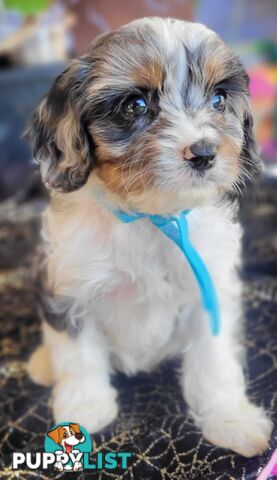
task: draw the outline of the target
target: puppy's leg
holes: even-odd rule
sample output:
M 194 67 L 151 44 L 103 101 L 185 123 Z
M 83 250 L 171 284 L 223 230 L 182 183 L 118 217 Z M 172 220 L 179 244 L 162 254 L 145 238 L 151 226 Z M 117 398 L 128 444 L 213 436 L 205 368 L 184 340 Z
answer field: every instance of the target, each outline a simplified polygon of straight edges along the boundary
M 227 292 L 221 293 L 220 298 L 222 317 L 222 331 L 218 337 L 212 337 L 207 326 L 208 320 L 200 309 L 195 317 L 197 326 L 192 324 L 189 328 L 194 329 L 190 348 L 185 355 L 182 380 L 184 395 L 193 416 L 198 426 L 202 429 L 203 435 L 207 440 L 216 445 L 231 449 L 247 457 L 260 454 L 267 448 L 272 429 L 272 423 L 267 417 L 263 409 L 254 405 L 247 399 L 245 384 L 238 345 L 238 341 L 232 326 L 241 319 L 237 301 L 231 299 Z M 225 279 L 226 285 L 232 290 L 236 284 L 230 283 Z
M 67 332 L 58 332 L 45 323 L 44 328 L 44 339 L 50 353 L 55 380 L 53 392 L 53 410 L 56 423 L 64 421 L 71 421 L 78 422 L 91 433 L 100 430 L 114 420 L 118 411 L 116 399 L 116 391 L 110 384 L 110 367 L 107 353 L 96 333 L 84 328 L 74 339 L 69 336 Z

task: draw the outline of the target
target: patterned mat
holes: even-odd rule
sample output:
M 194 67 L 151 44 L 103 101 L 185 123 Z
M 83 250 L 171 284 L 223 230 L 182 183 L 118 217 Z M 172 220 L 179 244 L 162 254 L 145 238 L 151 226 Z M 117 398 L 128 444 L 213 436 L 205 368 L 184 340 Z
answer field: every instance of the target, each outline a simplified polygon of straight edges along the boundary
M 276 430 L 269 450 L 261 457 L 246 459 L 227 450 L 212 446 L 205 441 L 187 413 L 177 379 L 179 364 L 177 360 L 165 363 L 152 374 L 141 374 L 133 378 L 117 375 L 113 380 L 119 390 L 120 414 L 116 422 L 104 431 L 93 436 L 93 450 L 106 452 L 120 450 L 133 452 L 131 466 L 124 474 L 108 470 L 98 473 L 68 473 L 19 471 L 15 472 L 11 470 L 11 451 L 42 451 L 46 432 L 54 425 L 51 410 L 50 390 L 33 384 L 24 372 L 24 363 L 41 338 L 39 324 L 35 311 L 35 277 L 30 273 L 33 256 L 39 233 L 40 213 L 44 206 L 44 200 L 36 198 L 21 203 L 11 200 L 0 206 L 0 319 L 1 323 L 0 340 L 0 466 L 0 478 L 26 480 L 56 478 L 76 479 L 173 480 L 253 480 L 268 461 L 277 442 Z M 242 219 L 245 226 L 243 282 L 247 324 L 246 343 L 248 350 L 248 391 L 253 401 L 269 410 L 271 417 L 276 419 L 277 370 L 276 365 L 277 307 L 277 185 L 273 180 L 264 180 L 243 200 Z

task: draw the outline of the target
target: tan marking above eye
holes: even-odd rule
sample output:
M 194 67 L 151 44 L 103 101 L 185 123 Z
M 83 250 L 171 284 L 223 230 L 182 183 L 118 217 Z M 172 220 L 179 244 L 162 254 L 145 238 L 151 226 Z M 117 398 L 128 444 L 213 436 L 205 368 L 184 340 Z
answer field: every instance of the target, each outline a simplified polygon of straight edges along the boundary
M 228 65 L 229 52 L 224 44 L 218 44 L 216 45 L 212 44 L 206 47 L 206 52 L 205 59 L 203 67 L 203 72 L 204 80 L 207 85 L 215 84 L 222 80 L 226 77 L 226 69 Z
M 161 87 L 163 80 L 163 69 L 161 63 L 153 59 L 146 59 L 143 65 L 139 66 L 135 66 L 130 73 L 126 72 L 128 78 L 136 84 L 140 85 L 144 85 L 147 87 L 156 88 Z

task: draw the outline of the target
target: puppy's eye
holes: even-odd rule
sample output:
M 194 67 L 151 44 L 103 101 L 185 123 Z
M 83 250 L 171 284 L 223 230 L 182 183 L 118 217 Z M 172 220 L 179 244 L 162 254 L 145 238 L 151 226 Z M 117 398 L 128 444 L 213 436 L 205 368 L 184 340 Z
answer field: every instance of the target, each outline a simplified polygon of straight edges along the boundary
M 211 101 L 212 107 L 216 110 L 222 112 L 225 110 L 226 99 L 226 95 L 224 93 L 220 92 L 217 92 L 212 96 Z
M 64 438 L 67 438 L 68 436 L 67 432 L 64 432 L 63 435 Z
M 142 96 L 133 96 L 131 97 L 130 97 L 123 103 L 122 108 L 123 112 L 127 115 L 129 116 L 136 117 L 143 115 L 147 112 L 148 108 L 146 101 Z

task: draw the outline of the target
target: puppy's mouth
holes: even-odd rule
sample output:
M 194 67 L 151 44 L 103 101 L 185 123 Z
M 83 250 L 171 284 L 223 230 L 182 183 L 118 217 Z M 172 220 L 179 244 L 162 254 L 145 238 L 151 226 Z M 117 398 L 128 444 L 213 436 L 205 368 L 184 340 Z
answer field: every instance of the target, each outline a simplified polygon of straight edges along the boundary
M 73 445 L 69 445 L 68 443 L 64 442 L 64 446 L 66 453 L 71 453 L 72 449 L 73 449 Z

